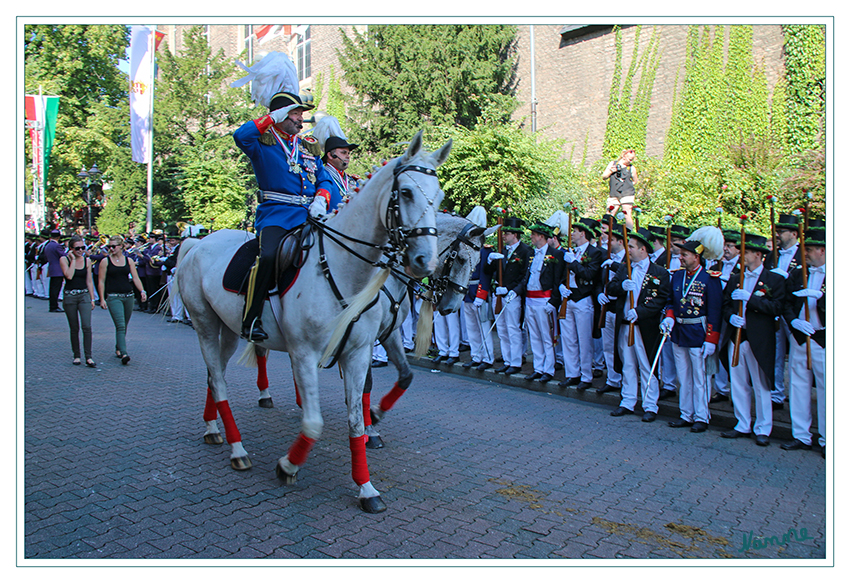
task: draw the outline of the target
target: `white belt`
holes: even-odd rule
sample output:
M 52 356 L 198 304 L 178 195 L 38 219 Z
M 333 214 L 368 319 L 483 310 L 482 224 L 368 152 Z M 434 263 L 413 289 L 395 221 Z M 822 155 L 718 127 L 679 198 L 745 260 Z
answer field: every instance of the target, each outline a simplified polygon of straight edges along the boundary
M 287 204 L 300 206 L 301 205 L 305 205 L 311 202 L 312 197 L 305 195 L 293 195 L 261 190 L 258 193 L 258 199 L 260 203 L 271 200 Z
M 706 317 L 692 318 L 683 318 L 677 317 L 676 322 L 680 324 L 704 324 Z

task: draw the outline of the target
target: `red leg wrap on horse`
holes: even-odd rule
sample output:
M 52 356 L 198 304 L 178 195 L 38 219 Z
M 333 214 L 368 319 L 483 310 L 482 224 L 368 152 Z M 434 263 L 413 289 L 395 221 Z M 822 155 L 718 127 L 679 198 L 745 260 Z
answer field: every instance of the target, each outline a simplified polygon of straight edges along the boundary
M 203 418 L 205 422 L 215 421 L 218 417 L 216 406 L 212 394 L 211 390 L 208 386 L 205 408 L 204 411 Z
M 385 411 L 389 411 L 394 405 L 399 398 L 404 394 L 406 390 L 399 387 L 397 382 L 393 387 L 390 392 L 381 399 L 380 406 L 381 410 Z
M 362 404 L 364 420 L 364 425 L 368 427 L 372 425 L 371 415 L 370 410 L 370 393 L 364 393 L 362 399 Z
M 257 356 L 258 372 L 257 382 L 257 386 L 260 391 L 264 390 L 268 388 L 269 384 L 266 367 L 267 357 L 263 356 Z
M 293 379 L 295 389 L 296 397 L 296 403 L 299 408 L 303 407 L 302 406 L 300 395 L 299 390 L 298 392 L 297 382 Z
M 366 434 L 355 438 L 350 438 L 350 446 L 352 458 L 352 476 L 355 483 L 359 486 L 364 484 L 370 481 L 365 446 Z
M 237 442 L 241 442 L 241 436 L 237 428 L 227 400 L 223 400 L 216 403 L 218 410 L 225 428 L 226 439 L 228 443 L 232 444 Z
M 297 466 L 303 465 L 311 449 L 315 442 L 315 440 L 305 436 L 300 432 L 298 437 L 288 452 L 288 458 L 291 463 Z

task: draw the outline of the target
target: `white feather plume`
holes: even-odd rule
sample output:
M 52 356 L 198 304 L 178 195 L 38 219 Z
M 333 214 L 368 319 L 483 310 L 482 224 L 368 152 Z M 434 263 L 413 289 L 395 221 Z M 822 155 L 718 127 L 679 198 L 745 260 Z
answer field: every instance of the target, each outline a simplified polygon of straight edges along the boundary
M 348 140 L 340 126 L 338 119 L 333 116 L 327 115 L 323 115 L 318 120 L 312 131 L 312 136 L 316 139 L 323 149 L 325 143 L 329 137 L 334 136 L 342 139 L 348 142 Z
M 299 90 L 298 74 L 294 64 L 286 54 L 278 52 L 271 52 L 249 67 L 236 59 L 235 63 L 249 74 L 231 83 L 231 87 L 238 88 L 252 81 L 251 95 L 256 104 L 268 107 L 273 96 L 282 91 L 298 96 Z
M 466 217 L 469 221 L 481 228 L 486 228 L 487 224 L 487 219 L 486 210 L 481 206 L 477 204 L 472 210 Z
M 723 255 L 724 247 L 724 237 L 722 232 L 719 228 L 712 226 L 704 226 L 693 232 L 687 239 L 689 241 L 697 241 L 705 248 L 701 256 L 708 261 L 719 259 Z
M 566 233 L 568 229 L 569 225 L 569 216 L 565 212 L 561 210 L 557 210 L 551 217 L 544 222 L 547 226 L 556 227 L 559 229 L 559 233 Z

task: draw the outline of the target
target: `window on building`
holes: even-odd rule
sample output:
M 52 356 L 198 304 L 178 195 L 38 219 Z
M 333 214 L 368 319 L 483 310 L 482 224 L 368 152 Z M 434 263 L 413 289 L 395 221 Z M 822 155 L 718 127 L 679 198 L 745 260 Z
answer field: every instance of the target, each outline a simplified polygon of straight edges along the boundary
M 309 78 L 311 75 L 311 35 L 310 26 L 305 26 L 296 28 L 297 39 L 296 48 L 296 64 L 299 81 Z

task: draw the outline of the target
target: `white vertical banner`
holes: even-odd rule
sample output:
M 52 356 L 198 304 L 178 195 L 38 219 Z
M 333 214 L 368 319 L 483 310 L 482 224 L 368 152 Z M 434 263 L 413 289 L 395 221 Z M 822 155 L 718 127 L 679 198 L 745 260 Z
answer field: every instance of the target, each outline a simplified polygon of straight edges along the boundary
M 153 81 L 154 63 L 154 45 L 153 41 L 154 32 L 149 26 L 131 26 L 130 57 L 130 97 L 132 158 L 134 162 L 145 163 L 149 162 L 151 153 Z

